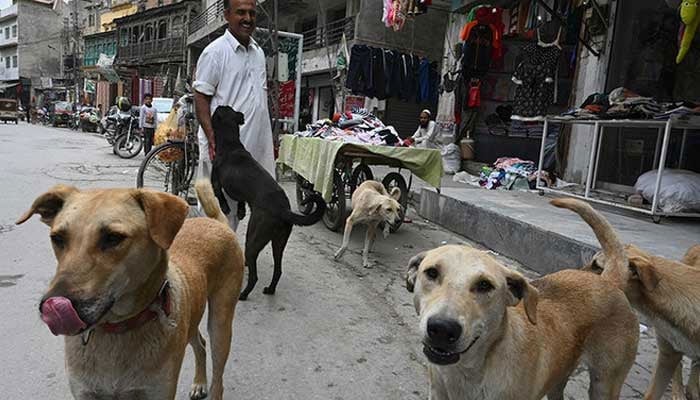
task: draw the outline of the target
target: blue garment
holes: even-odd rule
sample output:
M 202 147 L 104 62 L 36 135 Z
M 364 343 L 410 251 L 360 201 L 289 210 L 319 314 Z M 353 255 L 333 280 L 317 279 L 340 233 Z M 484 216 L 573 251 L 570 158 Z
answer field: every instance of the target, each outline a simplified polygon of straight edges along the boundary
M 436 68 L 427 58 L 423 58 L 420 62 L 418 73 L 419 91 L 417 99 L 417 103 L 426 103 L 437 104 L 438 100 L 438 83 L 439 75 Z

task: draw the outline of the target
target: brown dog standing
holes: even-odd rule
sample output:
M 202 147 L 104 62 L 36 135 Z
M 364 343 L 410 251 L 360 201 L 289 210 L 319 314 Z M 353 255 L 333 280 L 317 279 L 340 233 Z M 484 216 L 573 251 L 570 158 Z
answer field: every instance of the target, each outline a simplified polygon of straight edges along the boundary
M 587 364 L 591 378 L 589 391 L 591 399 L 618 399 L 622 386 L 635 358 L 639 334 L 637 318 L 623 293 L 600 276 L 576 270 L 565 270 L 528 282 L 521 274 L 502 265 L 487 253 L 467 246 L 445 246 L 417 255 L 410 261 L 407 274 L 407 289 L 414 293 L 414 304 L 420 316 L 419 331 L 422 337 L 424 352 L 429 362 L 430 400 L 539 400 L 546 396 L 550 400 L 562 400 L 568 379 L 580 362 Z
M 393 188 L 390 194 L 383 185 L 376 181 L 364 181 L 355 191 L 352 196 L 352 211 L 346 222 L 342 245 L 333 258 L 338 261 L 343 255 L 348 247 L 352 230 L 355 224 L 368 224 L 363 251 L 363 267 L 369 267 L 369 260 L 368 255 L 374 244 L 378 227 L 381 223 L 385 223 L 384 234 L 385 238 L 389 235 L 390 225 L 400 221 L 401 204 L 397 201 L 401 198 L 401 192 L 399 188 Z
M 81 191 L 74 187 L 58 185 L 37 198 L 31 207 L 16 223 L 21 224 L 37 213 L 50 228 L 51 241 L 58 263 L 56 273 L 40 303 L 41 318 L 55 335 L 65 335 L 66 368 L 71 391 L 76 399 L 171 399 L 175 397 L 179 374 L 187 343 L 192 346 L 196 361 L 196 373 L 190 397 L 198 400 L 207 396 L 206 357 L 205 343 L 199 331 L 199 324 L 208 301 L 209 309 L 208 324 L 213 365 L 210 399 L 223 399 L 222 376 L 230 348 L 235 305 L 241 288 L 244 266 L 243 256 L 235 235 L 227 226 L 208 183 L 198 183 L 198 193 L 209 218 L 186 219 L 188 205 L 177 197 L 164 193 L 144 190 L 114 189 Z
M 694 360 L 700 358 L 700 269 L 683 263 L 651 255 L 632 245 L 624 247 L 611 243 L 619 243 L 616 233 L 607 221 L 587 203 L 573 199 L 554 199 L 551 203 L 556 206 L 574 211 L 593 229 L 603 249 L 594 259 L 588 268 L 595 269 L 602 269 L 602 276 L 614 277 L 634 308 L 644 315 L 656 332 L 659 351 L 651 383 L 645 395 L 644 400 L 656 400 L 661 399 L 684 354 Z

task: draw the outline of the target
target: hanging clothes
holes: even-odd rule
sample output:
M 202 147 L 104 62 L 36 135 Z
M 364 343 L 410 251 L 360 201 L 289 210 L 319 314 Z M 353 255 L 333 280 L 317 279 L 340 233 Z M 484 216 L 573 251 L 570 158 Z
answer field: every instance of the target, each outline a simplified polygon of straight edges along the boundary
M 555 84 L 559 61 L 562 51 L 557 45 L 545 47 L 535 43 L 525 45 L 521 53 L 522 60 L 515 69 L 512 80 L 517 85 L 516 89 L 512 119 L 529 120 L 541 119 L 546 115 L 548 107 L 553 103 Z
M 477 22 L 472 22 L 473 25 L 465 32 L 467 34 L 466 39 L 463 45 L 462 64 L 462 72 L 467 79 L 474 78 L 481 78 L 486 74 L 491 64 L 492 58 L 492 44 L 494 36 L 493 30 L 487 25 L 481 24 Z

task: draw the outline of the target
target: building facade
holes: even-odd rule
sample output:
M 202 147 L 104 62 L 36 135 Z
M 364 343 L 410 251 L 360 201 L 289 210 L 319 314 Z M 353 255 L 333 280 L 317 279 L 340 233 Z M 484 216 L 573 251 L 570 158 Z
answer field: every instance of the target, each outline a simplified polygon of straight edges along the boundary
M 279 31 L 303 34 L 303 43 L 300 123 L 301 127 L 313 120 L 330 117 L 334 112 L 341 111 L 350 103 L 346 101 L 350 95 L 355 105 L 362 99 L 369 105 L 370 101 L 362 96 L 353 96 L 345 87 L 344 80 L 345 76 L 339 73 L 336 62 L 338 53 L 344 38 L 349 52 L 357 44 L 418 55 L 440 64 L 443 48 L 435 43 L 434 37 L 443 37 L 449 10 L 449 1 L 433 1 L 430 12 L 408 21 L 402 30 L 398 32 L 388 28 L 382 23 L 383 2 L 375 0 L 290 0 L 278 2 L 279 14 L 277 18 Z M 205 10 L 190 23 L 188 40 L 189 54 L 188 73 L 192 73 L 201 52 L 211 40 L 223 34 L 226 24 L 223 18 L 223 4 L 221 0 L 206 0 L 202 3 Z M 435 106 L 396 99 L 387 99 L 386 101 L 374 102 L 370 108 L 375 108 L 387 124 L 393 124 L 403 136 L 411 135 L 416 128 L 419 110 Z M 258 11 L 258 26 L 264 28 L 272 27 L 264 12 Z M 269 8 L 269 1 L 260 6 Z

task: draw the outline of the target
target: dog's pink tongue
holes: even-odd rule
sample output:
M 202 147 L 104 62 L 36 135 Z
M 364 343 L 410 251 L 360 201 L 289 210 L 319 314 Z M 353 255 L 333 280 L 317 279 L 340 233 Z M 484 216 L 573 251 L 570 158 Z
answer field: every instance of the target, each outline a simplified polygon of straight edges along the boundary
M 55 335 L 72 335 L 76 334 L 87 325 L 79 317 L 70 300 L 64 297 L 51 297 L 42 304 L 41 311 L 41 318 L 48 326 L 51 332 Z

